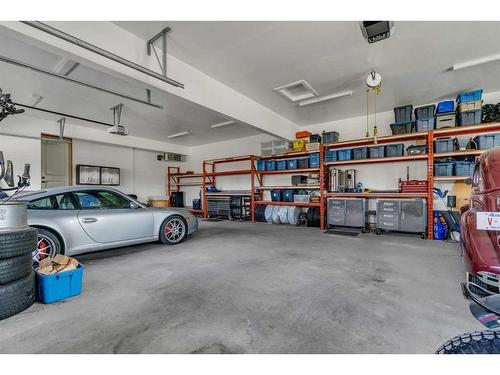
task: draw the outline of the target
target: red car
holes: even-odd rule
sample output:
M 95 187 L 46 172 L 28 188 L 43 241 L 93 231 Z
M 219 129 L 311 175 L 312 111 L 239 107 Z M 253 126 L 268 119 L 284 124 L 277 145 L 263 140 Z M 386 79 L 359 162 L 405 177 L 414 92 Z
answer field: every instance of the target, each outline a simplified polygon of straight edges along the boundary
M 470 183 L 472 184 L 472 191 L 469 205 L 462 207 L 461 224 L 461 245 L 466 271 L 467 280 L 496 293 L 500 293 L 500 232 L 496 223 L 500 214 L 500 148 L 495 148 L 481 154 L 476 163 Z M 493 223 L 492 229 L 488 230 L 484 229 L 484 223 L 489 224 Z M 478 221 L 483 229 L 478 229 Z

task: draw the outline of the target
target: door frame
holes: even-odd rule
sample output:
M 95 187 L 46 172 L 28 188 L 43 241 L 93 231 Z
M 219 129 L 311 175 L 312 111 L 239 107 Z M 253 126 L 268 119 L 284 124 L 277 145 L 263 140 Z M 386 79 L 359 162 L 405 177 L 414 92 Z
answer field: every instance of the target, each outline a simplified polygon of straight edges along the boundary
M 67 186 L 72 186 L 74 185 L 73 180 L 73 155 L 72 138 L 67 137 L 63 137 L 61 141 L 61 137 L 49 134 L 43 133 L 41 133 L 40 141 L 44 141 L 43 140 L 63 142 L 68 144 L 68 167 L 69 185 Z

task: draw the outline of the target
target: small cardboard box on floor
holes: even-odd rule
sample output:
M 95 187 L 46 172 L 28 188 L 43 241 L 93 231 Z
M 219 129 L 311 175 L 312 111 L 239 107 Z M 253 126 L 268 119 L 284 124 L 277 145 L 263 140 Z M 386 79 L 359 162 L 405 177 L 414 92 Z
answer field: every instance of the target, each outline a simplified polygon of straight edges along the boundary
M 76 259 L 59 254 L 54 257 L 41 260 L 36 270 L 37 276 L 37 284 L 38 300 L 43 303 L 51 303 L 69 298 L 80 294 L 82 285 L 83 273 L 83 266 Z

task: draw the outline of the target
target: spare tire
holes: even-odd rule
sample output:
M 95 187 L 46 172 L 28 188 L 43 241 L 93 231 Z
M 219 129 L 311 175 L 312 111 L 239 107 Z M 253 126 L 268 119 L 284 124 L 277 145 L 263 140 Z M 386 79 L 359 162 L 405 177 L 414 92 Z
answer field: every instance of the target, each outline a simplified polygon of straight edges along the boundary
M 33 261 L 32 258 L 31 253 L 22 255 L 22 256 L 4 259 L 0 259 L 0 285 L 9 283 L 13 281 L 18 280 L 27 276 L 31 274 Z
M 10 231 L 0 231 L 0 259 L 3 259 L 21 256 L 27 254 L 31 254 L 36 249 L 37 241 L 37 228 L 27 228 L 25 229 Z
M 29 276 L 13 282 L 0 286 L 0 320 L 2 320 L 12 316 L 30 307 L 35 301 L 36 296 L 35 275 L 33 271 Z

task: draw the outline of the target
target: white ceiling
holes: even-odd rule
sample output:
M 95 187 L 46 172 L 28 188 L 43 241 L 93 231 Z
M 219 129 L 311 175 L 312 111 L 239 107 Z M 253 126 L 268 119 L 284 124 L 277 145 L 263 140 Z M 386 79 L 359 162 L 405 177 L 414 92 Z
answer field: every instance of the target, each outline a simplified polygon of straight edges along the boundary
M 129 127 L 131 135 L 139 137 L 189 146 L 204 144 L 244 137 L 262 133 L 257 129 L 245 124 L 238 124 L 234 126 L 211 130 L 210 125 L 227 121 L 229 119 L 213 111 L 168 93 L 152 89 L 152 102 L 164 106 L 161 110 L 119 97 L 8 64 L 0 61 L 0 87 L 5 92 L 11 93 L 14 101 L 29 105 L 33 94 L 44 96 L 38 107 L 110 123 L 113 122 L 112 112 L 109 108 L 120 103 L 124 104 L 121 123 Z M 2 34 L 0 30 L 0 55 L 19 60 L 52 71 L 61 60 L 61 56 Z M 130 96 L 146 99 L 146 87 L 132 84 L 111 75 L 80 64 L 69 76 L 78 79 L 124 93 Z M 43 114 L 38 111 L 26 110 L 32 115 L 58 120 L 61 116 Z M 189 130 L 193 135 L 168 140 L 168 135 L 177 133 Z M 79 124 L 95 128 L 103 128 L 102 126 L 80 121 Z
M 395 32 L 389 39 L 370 45 L 362 37 L 358 22 L 168 22 L 168 21 L 115 22 L 121 27 L 146 40 L 168 25 L 173 29 L 168 40 L 168 52 L 178 58 L 296 123 L 302 125 L 318 123 L 364 115 L 366 110 L 365 78 L 373 68 L 383 76 L 382 94 L 377 99 L 377 111 L 389 110 L 398 105 L 410 104 L 418 105 L 454 97 L 459 91 L 481 87 L 488 91 L 500 91 L 500 62 L 452 72 L 448 70 L 453 64 L 500 53 L 498 38 L 500 34 L 500 22 L 395 22 Z M 353 97 L 302 107 L 295 105 L 273 92 L 273 88 L 304 79 L 323 96 L 348 90 L 354 91 Z

